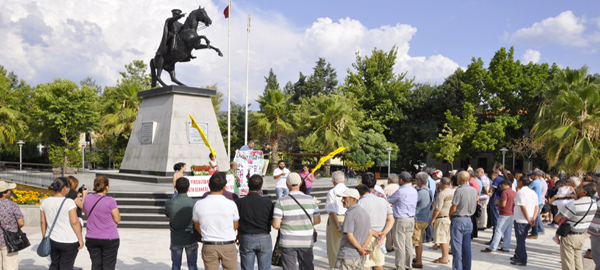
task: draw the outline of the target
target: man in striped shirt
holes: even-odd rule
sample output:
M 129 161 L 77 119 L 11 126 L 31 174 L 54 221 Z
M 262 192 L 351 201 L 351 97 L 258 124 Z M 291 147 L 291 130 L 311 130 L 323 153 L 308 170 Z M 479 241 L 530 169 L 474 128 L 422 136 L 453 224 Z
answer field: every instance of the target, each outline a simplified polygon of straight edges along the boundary
M 594 217 L 589 227 L 587 232 L 591 237 L 591 245 L 592 255 L 594 262 L 596 266 L 595 270 L 600 270 L 600 201 L 597 201 L 597 209 Z M 597 186 L 596 188 L 598 197 L 600 197 L 600 188 Z
M 559 220 L 564 217 L 568 220 L 565 222 L 571 226 L 571 230 L 569 234 L 561 238 L 560 252 L 561 256 L 561 264 L 563 270 L 578 269 L 583 269 L 583 262 L 582 253 L 585 240 L 585 233 L 593 220 L 597 207 L 596 202 L 591 198 L 596 192 L 596 184 L 589 182 L 582 182 L 576 190 L 578 199 L 567 204 L 561 214 L 555 218 Z
M 300 269 L 314 269 L 314 264 L 313 245 L 314 247 L 313 235 L 314 225 L 320 224 L 320 212 L 318 207 L 313 198 L 300 192 L 301 177 L 296 173 L 290 173 L 286 180 L 287 187 L 290 191 L 288 196 L 281 197 L 277 201 L 274 208 L 272 224 L 273 228 L 280 229 L 280 236 L 279 243 L 281 247 L 283 269 L 296 269 L 296 262 L 300 264 Z

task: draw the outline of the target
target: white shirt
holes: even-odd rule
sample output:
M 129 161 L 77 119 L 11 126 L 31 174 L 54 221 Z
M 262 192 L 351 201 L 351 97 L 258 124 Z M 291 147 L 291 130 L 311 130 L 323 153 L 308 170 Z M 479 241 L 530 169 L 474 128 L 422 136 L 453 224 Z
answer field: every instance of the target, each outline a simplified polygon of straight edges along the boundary
M 56 223 L 49 237 L 54 241 L 61 243 L 74 243 L 79 241 L 73 229 L 70 220 L 69 211 L 77 207 L 72 199 L 67 198 L 63 205 L 57 218 L 58 209 L 65 198 L 63 197 L 50 197 L 44 200 L 39 209 L 43 211 L 46 219 L 47 229 L 45 236 L 48 236 L 48 232 L 52 226 L 52 225 L 56 217 Z
M 545 197 L 547 195 L 548 187 L 548 183 L 546 179 L 542 178 L 540 179 L 542 186 L 542 203 L 545 203 L 546 200 Z
M 533 218 L 534 212 L 535 212 L 535 208 L 538 204 L 538 198 L 537 193 L 528 187 L 524 185 L 517 193 L 515 198 L 514 217 L 514 221 L 523 224 L 528 222 L 524 215 L 522 211 L 520 206 L 525 206 L 527 210 L 528 215 L 530 219 Z
M 326 205 L 324 210 L 328 212 L 333 212 L 338 214 L 339 215 L 345 215 L 347 209 L 344 207 L 342 201 L 341 203 L 342 197 L 338 197 L 337 194 L 341 194 L 346 190 L 349 188 L 343 183 L 338 183 L 335 187 L 328 192 L 326 201 Z
M 277 179 L 276 180 L 276 188 L 287 188 L 287 186 L 286 182 L 287 178 L 290 173 L 289 169 L 285 168 L 282 171 L 280 168 L 276 168 L 273 173 L 274 176 L 279 175 L 282 173 L 286 173 L 285 174 Z
M 203 241 L 231 241 L 236 239 L 236 234 L 232 223 L 239 220 L 239 213 L 235 203 L 221 195 L 209 195 L 205 198 L 200 200 L 195 203 L 192 218 L 194 222 L 199 222 Z

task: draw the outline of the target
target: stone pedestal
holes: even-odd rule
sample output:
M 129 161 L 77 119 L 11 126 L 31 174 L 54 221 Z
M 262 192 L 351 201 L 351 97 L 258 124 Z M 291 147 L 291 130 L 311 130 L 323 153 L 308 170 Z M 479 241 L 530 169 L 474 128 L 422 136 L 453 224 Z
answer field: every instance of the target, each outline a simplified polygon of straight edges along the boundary
M 184 86 L 170 86 L 139 92 L 137 97 L 143 99 L 138 114 L 120 169 L 120 173 L 145 175 L 166 176 L 172 176 L 174 172 L 173 167 L 175 163 L 182 162 L 186 163 L 189 172 L 192 165 L 209 165 L 209 149 L 200 139 L 196 130 L 189 128 L 190 119 L 189 114 L 193 116 L 195 120 L 201 127 L 206 128 L 205 132 L 211 146 L 216 152 L 220 170 L 226 170 L 229 166 L 229 162 L 221 133 L 210 97 L 217 95 L 215 90 L 188 87 Z

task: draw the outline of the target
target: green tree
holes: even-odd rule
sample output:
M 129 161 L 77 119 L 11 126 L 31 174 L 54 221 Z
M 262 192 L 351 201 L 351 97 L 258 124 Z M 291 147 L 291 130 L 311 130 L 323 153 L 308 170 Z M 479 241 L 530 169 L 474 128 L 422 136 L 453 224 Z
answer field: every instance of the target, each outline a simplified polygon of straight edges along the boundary
M 378 132 L 384 132 L 387 138 L 390 134 L 385 132 L 399 120 L 405 118 L 401 108 L 397 105 L 401 102 L 405 101 L 409 91 L 413 86 L 414 79 L 409 80 L 405 79 L 406 73 L 399 74 L 395 74 L 393 68 L 396 62 L 397 54 L 397 49 L 395 46 L 387 53 L 382 50 L 374 49 L 371 56 L 360 56 L 357 52 L 356 57 L 356 62 L 352 64 L 354 71 L 348 70 L 348 74 L 341 88 L 342 94 L 355 96 L 358 100 L 359 107 L 364 113 L 364 121 L 362 125 L 363 129 L 373 129 Z
M 308 131 L 308 135 L 300 139 L 302 149 L 314 153 L 322 153 L 326 155 L 331 152 L 342 146 L 351 148 L 357 141 L 360 131 L 358 124 L 362 120 L 362 115 L 359 111 L 354 109 L 357 104 L 355 100 L 340 94 L 336 95 L 328 95 L 320 94 L 307 98 L 303 98 L 299 109 L 294 115 L 294 122 L 298 124 L 298 129 Z M 326 175 L 330 174 L 329 169 L 330 159 L 325 164 Z
M 244 145 L 245 125 L 245 110 L 244 106 L 231 102 L 231 119 L 230 124 L 231 130 L 231 143 L 232 155 L 234 155 L 236 150 L 240 148 Z M 221 132 L 223 137 L 226 138 L 227 136 L 227 112 L 220 112 L 218 115 L 218 121 Z M 227 150 L 228 146 L 227 141 L 225 139 L 225 147 Z
M 298 104 L 301 98 L 307 98 L 315 95 L 322 94 L 328 95 L 334 93 L 338 84 L 337 77 L 337 73 L 330 63 L 327 63 L 324 58 L 320 58 L 313 69 L 313 73 L 309 76 L 305 76 L 302 72 L 300 72 L 298 81 L 295 83 L 288 82 L 284 88 L 284 93 L 292 95 L 290 102 Z
M 387 148 L 391 146 L 392 150 L 390 157 L 392 161 L 396 160 L 398 152 L 398 145 L 388 142 L 384 135 L 373 130 L 370 129 L 366 131 L 359 132 L 355 146 L 351 148 L 346 157 L 347 161 L 353 161 L 352 165 L 358 170 L 366 170 L 375 164 L 375 162 L 387 162 L 388 158 L 388 153 Z
M 22 113 L 19 106 L 23 99 L 23 95 L 20 95 L 15 88 L 19 87 L 13 80 L 13 74 L 7 74 L 7 70 L 0 66 L 0 145 L 12 145 L 17 138 L 17 136 L 24 133 L 27 127 L 26 121 L 27 117 L 26 114 Z
M 558 167 L 568 173 L 581 176 L 586 171 L 595 171 L 600 163 L 600 80 L 587 73 L 587 66 L 580 69 L 572 69 L 568 68 L 559 72 L 555 82 L 546 89 L 543 94 L 546 101 L 537 114 L 537 122 L 532 130 L 532 136 L 544 145 L 542 152 L 550 166 L 558 165 Z
M 278 152 L 279 148 L 279 142 L 280 136 L 292 133 L 294 131 L 290 119 L 292 112 L 295 110 L 296 104 L 289 104 L 290 95 L 286 95 L 279 89 L 272 89 L 270 88 L 265 90 L 265 93 L 256 100 L 259 103 L 260 111 L 251 113 L 249 117 L 253 133 L 257 135 L 266 137 L 272 146 L 272 160 L 276 161 L 279 160 L 279 156 Z
M 33 92 L 34 99 L 37 105 L 33 113 L 33 117 L 38 120 L 43 129 L 44 136 L 48 138 L 54 138 L 58 140 L 51 140 L 54 144 L 64 147 L 65 153 L 63 165 L 66 167 L 68 162 L 67 153 L 72 142 L 76 141 L 82 132 L 86 132 L 99 126 L 99 101 L 96 94 L 96 90 L 88 86 L 84 86 L 80 87 L 75 83 L 69 80 L 61 79 L 56 79 L 51 83 L 38 85 Z
M 130 81 L 134 81 L 140 84 L 143 90 L 147 90 L 152 88 L 151 85 L 151 75 L 148 71 L 148 65 L 142 60 L 135 60 L 131 63 L 125 65 L 125 71 L 119 72 L 122 77 L 118 84 L 125 83 Z

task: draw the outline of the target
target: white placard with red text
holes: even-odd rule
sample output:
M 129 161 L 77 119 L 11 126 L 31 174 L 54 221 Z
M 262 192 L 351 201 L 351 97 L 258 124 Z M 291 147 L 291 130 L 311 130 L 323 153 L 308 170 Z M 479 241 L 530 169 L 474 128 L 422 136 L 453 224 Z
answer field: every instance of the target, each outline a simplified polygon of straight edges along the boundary
M 188 197 L 201 197 L 206 192 L 210 192 L 209 184 L 209 180 L 211 176 L 208 175 L 204 176 L 187 176 L 190 182 L 190 186 L 188 192 Z M 234 192 L 234 175 L 227 175 L 227 184 L 225 188 L 227 191 Z

